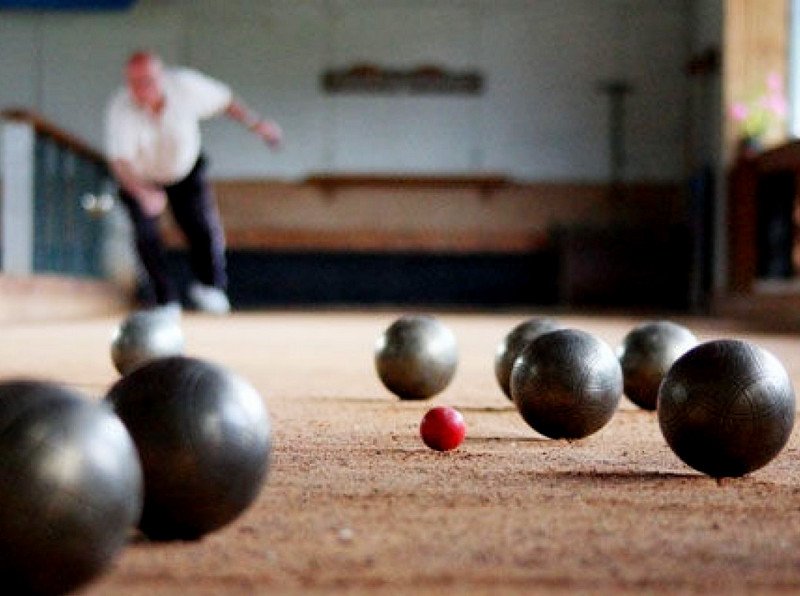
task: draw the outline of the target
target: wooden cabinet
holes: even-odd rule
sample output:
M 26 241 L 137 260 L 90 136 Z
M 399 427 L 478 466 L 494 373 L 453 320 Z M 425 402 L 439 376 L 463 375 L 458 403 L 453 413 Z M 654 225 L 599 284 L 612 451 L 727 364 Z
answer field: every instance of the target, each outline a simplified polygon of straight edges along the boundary
M 800 141 L 794 141 L 756 155 L 742 154 L 735 160 L 728 177 L 728 238 L 728 291 L 739 294 L 754 292 L 756 280 L 760 278 L 785 278 L 794 276 L 790 269 L 796 270 L 798 239 L 796 227 L 796 197 L 800 179 Z M 776 255 L 765 254 L 775 250 L 787 252 L 776 257 L 790 260 L 785 266 L 770 267 L 769 260 Z M 786 246 L 770 244 L 770 227 L 788 238 L 777 240 Z

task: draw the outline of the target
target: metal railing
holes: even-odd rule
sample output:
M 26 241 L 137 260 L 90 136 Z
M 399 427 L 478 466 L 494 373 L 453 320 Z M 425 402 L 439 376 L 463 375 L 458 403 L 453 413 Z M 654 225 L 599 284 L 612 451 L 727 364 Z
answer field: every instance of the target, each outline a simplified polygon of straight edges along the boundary
M 103 155 L 33 112 L 25 110 L 7 110 L 2 112 L 0 143 L 2 190 L 0 209 L 2 224 L 0 235 L 0 271 L 7 274 L 24 275 L 45 273 L 81 277 L 104 277 L 102 258 L 106 214 L 113 208 L 115 187 Z

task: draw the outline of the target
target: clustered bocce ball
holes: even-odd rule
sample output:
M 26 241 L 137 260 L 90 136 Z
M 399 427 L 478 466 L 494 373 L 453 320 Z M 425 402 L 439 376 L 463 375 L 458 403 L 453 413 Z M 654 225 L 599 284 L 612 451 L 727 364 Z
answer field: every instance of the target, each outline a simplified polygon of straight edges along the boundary
M 126 543 L 131 529 L 138 521 L 142 505 L 142 473 L 134 444 L 122 423 L 109 408 L 92 403 L 73 391 L 51 383 L 39 381 L 11 381 L 0 384 L 0 573 L 4 594 L 62 594 L 81 586 L 105 570 Z
M 111 357 L 115 367 L 123 376 L 148 361 L 158 358 L 183 354 L 185 346 L 184 336 L 179 319 L 171 314 L 153 310 L 142 310 L 130 314 L 116 329 L 111 342 Z
M 458 354 L 456 338 L 452 331 L 435 317 L 426 315 L 406 315 L 394 321 L 378 339 L 375 350 L 375 365 L 380 379 L 386 388 L 403 400 L 420 400 L 427 399 L 443 391 L 454 376 L 458 361 Z
M 583 331 L 572 329 L 565 329 L 543 334 L 523 348 L 513 367 L 510 382 L 512 396 L 523 419 L 537 432 L 554 439 L 579 439 L 598 431 L 611 419 L 616 410 L 622 394 L 622 371 L 613 351 L 606 343 Z
M 433 450 L 442 451 L 449 451 L 458 447 L 464 440 L 467 429 L 463 415 L 456 409 L 446 406 L 439 406 L 428 411 L 423 418 L 420 425 L 420 435 L 424 443 Z
M 152 361 L 136 369 L 113 386 L 106 398 L 128 429 L 139 451 L 144 475 L 144 505 L 139 527 L 145 535 L 155 540 L 194 540 L 227 524 L 240 515 L 256 498 L 267 475 L 271 443 L 269 419 L 262 398 L 250 384 L 222 367 L 198 359 L 178 356 Z
M 642 324 L 636 327 L 626 335 L 619 349 L 619 358 L 623 373 L 625 395 L 635 404 L 646 410 L 656 410 L 658 389 L 664 376 L 675 361 L 688 350 L 697 345 L 697 337 L 685 327 L 669 321 L 657 321 Z
M 665 376 L 658 394 L 658 421 L 667 443 L 680 459 L 697 470 L 715 478 L 738 477 L 764 466 L 776 456 L 788 441 L 795 420 L 795 397 L 789 376 L 779 361 L 767 351 L 751 343 L 737 340 L 716 340 L 699 345 L 679 358 Z
M 494 370 L 497 381 L 505 395 L 511 400 L 510 379 L 512 369 L 515 361 L 524 347 L 542 334 L 559 329 L 561 325 L 554 319 L 534 317 L 522 322 L 511 330 L 498 345 L 495 353 Z

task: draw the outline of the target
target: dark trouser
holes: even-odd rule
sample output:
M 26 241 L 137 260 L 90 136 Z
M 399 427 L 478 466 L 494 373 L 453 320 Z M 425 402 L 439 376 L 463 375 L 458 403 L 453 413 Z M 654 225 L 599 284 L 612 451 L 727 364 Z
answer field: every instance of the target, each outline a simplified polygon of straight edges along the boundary
M 225 269 L 224 236 L 218 211 L 210 185 L 206 177 L 206 159 L 201 155 L 190 173 L 182 180 L 164 188 L 174 220 L 185 236 L 188 244 L 191 269 L 198 282 L 207 285 L 225 289 L 227 281 Z M 120 190 L 120 198 L 127 209 L 133 224 L 137 250 L 141 261 L 150 279 L 157 303 L 164 304 L 179 300 L 179 293 L 169 274 L 164 247 L 158 228 L 158 217 L 146 216 L 136 200 L 126 192 Z

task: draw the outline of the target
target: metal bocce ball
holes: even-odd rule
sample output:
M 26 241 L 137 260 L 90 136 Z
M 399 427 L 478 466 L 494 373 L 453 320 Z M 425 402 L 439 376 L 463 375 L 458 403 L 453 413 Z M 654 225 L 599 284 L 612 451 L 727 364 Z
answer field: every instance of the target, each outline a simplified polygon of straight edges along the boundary
M 425 315 L 407 315 L 394 321 L 379 338 L 375 350 L 375 364 L 380 379 L 386 388 L 404 400 L 418 400 L 427 399 L 444 390 L 454 376 L 458 360 L 457 340 L 450 329 L 434 317 Z
M 615 412 L 622 395 L 622 371 L 612 349 L 604 342 L 585 332 L 572 329 L 563 329 L 544 334 L 523 348 L 513 367 L 511 377 L 511 390 L 513 398 L 524 420 L 537 432 L 554 439 L 578 439 L 596 432 L 610 420 Z
M 772 460 L 787 443 L 793 427 L 795 415 L 795 397 L 789 376 L 777 358 L 765 350 L 748 342 L 736 340 L 717 340 L 696 346 L 676 361 L 664 378 L 658 395 L 658 418 L 661 430 L 669 446 L 682 461 L 697 470 L 715 478 L 738 477 L 762 467 Z
M 664 376 L 674 362 L 682 355 L 697 344 L 697 339 L 693 333 L 683 326 L 668 321 L 647 322 L 636 327 L 627 334 L 619 348 L 618 353 L 624 380 L 624 393 L 634 403 L 645 410 L 655 410 L 659 386 Z
M 4 594 L 64 594 L 88 582 L 107 568 L 125 544 L 140 515 L 142 504 L 142 472 L 134 444 L 119 418 L 107 407 L 90 402 L 67 388 L 41 381 L 13 381 L 0 384 L 0 571 Z
M 222 367 L 196 359 L 177 356 L 154 360 L 136 369 L 113 385 L 106 398 L 127 427 L 139 451 L 144 475 L 144 507 L 139 527 L 145 535 L 155 540 L 196 539 L 231 522 L 255 500 L 267 476 L 271 443 L 269 418 L 262 398 L 250 384 Z
M 519 324 L 510 331 L 498 345 L 495 353 L 494 368 L 496 378 L 504 394 L 512 401 L 510 386 L 510 377 L 514 363 L 524 346 L 530 343 L 542 334 L 559 329 L 561 325 L 554 320 L 546 318 L 531 318 Z
M 115 367 L 121 374 L 125 375 L 144 363 L 156 358 L 183 354 L 185 346 L 184 335 L 178 318 L 174 315 L 160 312 L 143 310 L 132 313 L 123 321 L 115 331 L 111 345 L 111 356 Z

